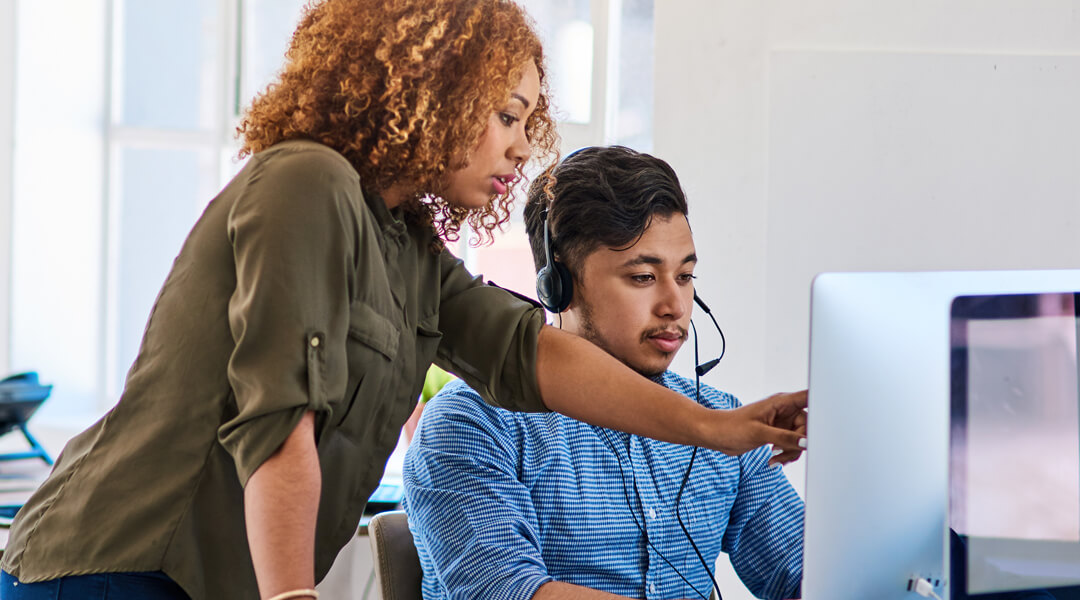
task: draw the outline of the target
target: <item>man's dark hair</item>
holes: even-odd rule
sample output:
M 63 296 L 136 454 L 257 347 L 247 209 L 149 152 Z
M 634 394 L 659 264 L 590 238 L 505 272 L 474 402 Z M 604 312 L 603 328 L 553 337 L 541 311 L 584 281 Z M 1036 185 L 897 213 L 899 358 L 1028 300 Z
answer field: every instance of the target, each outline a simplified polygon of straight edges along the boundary
M 570 270 L 578 282 L 580 268 L 586 256 L 600 247 L 629 248 L 641 237 L 656 214 L 665 219 L 676 213 L 688 215 L 686 198 L 673 169 L 664 160 L 621 146 L 583 148 L 570 155 L 552 169 L 544 172 L 531 183 L 524 211 L 526 228 L 535 264 L 538 271 L 546 264 L 543 229 L 543 211 L 547 208 L 554 255 Z

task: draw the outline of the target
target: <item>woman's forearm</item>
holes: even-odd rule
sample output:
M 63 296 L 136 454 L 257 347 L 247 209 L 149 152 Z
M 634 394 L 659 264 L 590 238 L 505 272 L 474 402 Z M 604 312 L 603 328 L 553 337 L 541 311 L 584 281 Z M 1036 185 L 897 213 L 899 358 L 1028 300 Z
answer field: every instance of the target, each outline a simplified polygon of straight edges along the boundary
M 704 433 L 692 431 L 695 424 L 702 424 L 710 410 L 641 376 L 587 340 L 551 327 L 544 327 L 540 332 L 537 365 L 538 382 L 544 402 L 550 409 L 592 424 L 680 444 L 694 444 L 700 441 Z
M 540 586 L 530 600 L 628 600 L 626 597 L 580 586 L 555 581 L 551 581 Z
M 321 488 L 321 473 L 314 438 L 314 413 L 307 412 L 280 448 L 251 475 L 244 491 L 245 517 L 248 540 L 261 598 L 268 598 L 283 592 L 314 587 L 314 550 L 315 528 Z
M 540 331 L 537 364 L 537 375 L 540 392 L 548 408 L 585 422 L 669 442 L 706 447 L 733 455 L 770 443 L 792 452 L 784 455 L 785 461 L 799 457 L 801 435 L 794 431 L 805 427 L 806 392 L 777 395 L 735 410 L 725 411 L 708 409 L 678 393 L 651 382 L 585 339 L 546 326 Z

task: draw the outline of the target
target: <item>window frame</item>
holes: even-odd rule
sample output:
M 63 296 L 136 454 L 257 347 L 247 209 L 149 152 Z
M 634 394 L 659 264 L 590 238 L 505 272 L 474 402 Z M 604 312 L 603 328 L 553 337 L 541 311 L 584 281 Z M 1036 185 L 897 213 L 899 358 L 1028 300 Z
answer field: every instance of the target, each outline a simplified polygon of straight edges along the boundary
M 107 116 L 103 133 L 105 173 L 105 219 L 103 235 L 103 275 L 101 305 L 103 309 L 100 347 L 98 411 L 104 411 L 111 407 L 122 392 L 123 378 L 117 376 L 129 366 L 121 364 L 120 350 L 123 315 L 120 314 L 121 224 L 124 202 L 122 186 L 121 155 L 126 148 L 204 152 L 215 157 L 216 172 L 200 179 L 202 200 L 208 202 L 238 169 L 232 160 L 238 147 L 233 134 L 239 122 L 239 97 L 242 53 L 240 49 L 243 0 L 216 0 L 218 26 L 217 55 L 211 67 L 214 71 L 209 79 L 211 104 L 217 107 L 208 127 L 197 129 L 169 129 L 127 125 L 122 122 L 124 71 L 124 3 L 140 0 L 106 0 L 107 17 L 106 84 L 105 104 Z M 145 319 L 147 315 L 141 315 L 133 318 Z
M 100 209 L 101 222 L 89 225 L 92 234 L 69 250 L 91 269 L 94 289 L 85 300 L 90 307 L 87 346 L 74 357 L 93 372 L 92 378 L 79 374 L 81 387 L 69 406 L 98 416 L 116 403 L 128 365 L 121 363 L 122 324 L 136 318 L 143 324 L 148 315 L 121 315 L 123 201 L 122 154 L 128 148 L 195 151 L 215 157 L 214 170 L 202 179 L 206 191 L 198 201 L 207 202 L 244 164 L 235 158 L 239 147 L 234 134 L 247 99 L 240 95 L 251 87 L 243 78 L 250 75 L 246 62 L 246 36 L 257 35 L 250 13 L 255 0 L 214 0 L 209 10 L 216 10 L 214 73 L 206 76 L 208 101 L 212 106 L 212 120 L 187 131 L 128 125 L 121 121 L 125 51 L 123 19 L 125 3 L 140 0 L 98 0 L 100 4 L 91 10 L 104 20 L 94 26 L 95 51 L 84 61 L 102 69 L 101 91 L 92 92 L 93 101 L 103 106 L 94 136 L 100 152 L 93 170 L 102 177 L 102 184 L 91 184 L 81 203 L 91 202 Z M 614 138 L 618 85 L 619 29 L 623 0 L 590 0 L 590 16 L 593 29 L 593 44 L 590 118 L 588 123 L 559 122 L 563 155 L 581 146 L 611 143 Z M 15 235 L 7 235 L 11 242 L 0 251 L 0 335 L 6 342 L 0 350 L 0 364 L 10 368 L 17 361 L 34 360 L 36 368 L 66 389 L 64 376 L 50 373 L 52 362 L 26 357 L 15 339 L 16 305 L 14 292 L 17 252 L 32 253 L 32 248 L 15 248 Z M 9 31 L 0 50 L 0 76 L 10 83 L 9 97 L 0 98 L 0 143 L 11 140 L 0 149 L 0 181 L 13 181 L 1 175 L 15 169 L 19 149 L 15 143 L 20 133 L 14 125 L 17 111 L 18 18 L 1 19 L 0 32 Z M 0 186 L 0 233 L 11 233 L 16 227 L 17 186 Z M 477 249 L 465 243 L 456 245 L 466 262 L 475 267 Z M 23 0 L 3 4 L 5 12 L 16 18 Z M 40 334 L 55 338 L 57 332 L 45 327 Z

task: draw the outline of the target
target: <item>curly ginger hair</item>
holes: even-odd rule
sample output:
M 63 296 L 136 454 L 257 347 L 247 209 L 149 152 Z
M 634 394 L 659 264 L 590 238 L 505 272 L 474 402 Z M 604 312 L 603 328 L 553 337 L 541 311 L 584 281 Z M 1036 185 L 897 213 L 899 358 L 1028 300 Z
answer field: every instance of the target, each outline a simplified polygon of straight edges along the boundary
M 448 173 L 465 165 L 484 132 L 492 112 L 506 102 L 530 60 L 538 67 L 541 84 L 539 102 L 525 124 L 534 159 L 557 157 L 557 137 L 545 75 L 543 49 L 531 21 L 520 6 L 509 0 L 325 0 L 309 4 L 291 41 L 281 75 L 253 100 L 236 131 L 244 138 L 240 156 L 256 153 L 282 141 L 300 138 L 321 142 L 342 154 L 358 172 L 366 193 L 379 192 L 397 184 L 406 184 L 413 197 L 404 206 L 408 220 L 433 226 L 433 249 L 441 248 L 442 240 L 456 241 L 462 223 L 467 222 L 483 241 L 491 242 L 493 231 L 509 220 L 515 186 L 480 209 L 469 210 L 451 205 L 439 195 Z M 520 180 L 523 164 L 516 168 Z

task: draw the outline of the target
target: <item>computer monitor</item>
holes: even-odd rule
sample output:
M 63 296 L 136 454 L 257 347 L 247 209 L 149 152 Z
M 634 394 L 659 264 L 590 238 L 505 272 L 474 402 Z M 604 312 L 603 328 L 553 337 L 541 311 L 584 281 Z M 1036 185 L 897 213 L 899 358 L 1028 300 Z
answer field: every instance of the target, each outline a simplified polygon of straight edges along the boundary
M 936 594 L 949 599 L 948 530 L 948 479 L 950 387 L 950 307 L 955 296 L 1080 290 L 1080 270 L 1056 271 L 895 272 L 891 273 L 826 273 L 815 278 L 812 288 L 807 470 L 803 597 L 809 600 L 896 600 L 918 598 L 909 588 L 913 579 L 922 577 L 934 584 Z
M 1072 291 L 1040 293 L 958 296 L 951 305 L 950 527 L 957 535 L 953 544 L 954 598 L 998 598 L 1001 593 L 1042 589 L 1044 598 L 1080 598 L 1080 381 L 1078 377 L 1077 344 L 1080 309 L 1080 294 Z

